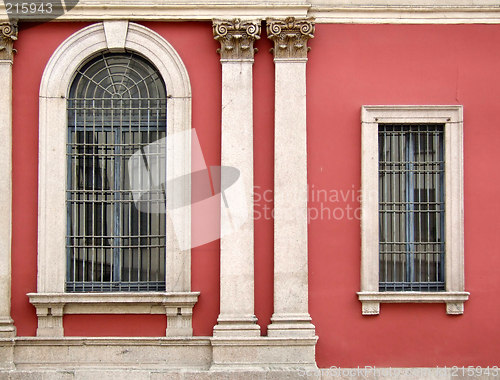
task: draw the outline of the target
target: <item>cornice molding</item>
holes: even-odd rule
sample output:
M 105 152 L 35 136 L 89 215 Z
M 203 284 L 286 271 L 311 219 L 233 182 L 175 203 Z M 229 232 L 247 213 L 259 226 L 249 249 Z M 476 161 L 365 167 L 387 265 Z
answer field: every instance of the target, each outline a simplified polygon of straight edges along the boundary
M 359 24 L 474 24 L 500 24 L 500 5 L 443 5 L 439 4 L 429 5 L 400 5 L 396 6 L 366 5 L 349 5 L 313 4 L 308 11 L 308 16 L 316 18 L 316 23 Z
M 313 18 L 296 19 L 293 16 L 285 19 L 267 19 L 267 32 L 268 36 L 274 43 L 274 47 L 272 51 L 276 59 L 288 59 L 307 58 L 307 54 L 310 49 L 307 45 L 308 40 L 314 38 L 315 24 Z
M 299 1 L 283 1 L 279 0 L 269 1 L 262 0 L 256 1 L 210 1 L 206 0 L 197 2 L 187 1 L 141 0 L 127 1 L 101 0 L 97 1 L 89 0 L 80 0 L 76 6 L 66 13 L 62 8 L 54 6 L 54 13 L 61 14 L 53 21 L 97 21 L 126 19 L 132 21 L 173 21 L 180 20 L 184 21 L 195 20 L 232 19 L 237 18 L 251 20 L 255 19 L 263 20 L 267 17 L 286 17 L 290 16 L 301 17 L 306 17 L 310 4 L 303 0 Z M 47 21 L 47 15 L 33 14 L 22 15 L 21 21 Z M 4 3 L 0 1 L 0 22 L 9 20 Z
M 107 20 L 156 21 L 232 19 L 234 18 L 264 20 L 268 18 L 276 18 L 295 17 L 299 18 L 314 17 L 317 24 L 323 23 L 374 24 L 380 23 L 397 24 L 476 24 L 481 23 L 500 24 L 500 6 L 496 0 L 400 0 L 397 5 L 389 5 L 383 0 L 210 0 L 200 0 L 195 3 L 188 0 L 123 0 L 119 2 L 111 0 L 81 0 L 68 12 L 54 4 L 54 14 L 61 14 L 54 21 L 89 21 L 93 22 Z M 47 21 L 50 15 L 28 14 L 21 16 L 21 21 Z M 4 2 L 0 2 L 0 22 L 9 21 Z
M 261 27 L 260 21 L 252 20 L 246 20 L 234 19 L 232 20 L 213 20 L 213 32 L 214 38 L 221 43 L 221 48 L 216 51 L 221 55 L 221 60 L 246 60 L 253 59 L 254 53 L 258 50 L 253 47 L 255 41 L 260 39 Z
M 18 31 L 17 24 L 13 23 L 6 22 L 4 23 L 0 23 L 0 60 L 13 60 L 13 54 L 15 51 L 13 47 L 14 41 L 17 40 Z

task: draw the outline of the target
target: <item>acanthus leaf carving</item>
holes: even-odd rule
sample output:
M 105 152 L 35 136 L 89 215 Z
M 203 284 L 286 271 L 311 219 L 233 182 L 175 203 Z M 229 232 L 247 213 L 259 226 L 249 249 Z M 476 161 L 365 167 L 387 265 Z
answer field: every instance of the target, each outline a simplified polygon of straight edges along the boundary
M 14 41 L 17 41 L 18 29 L 16 23 L 10 23 L 6 22 L 4 23 L 0 23 L 0 59 L 5 60 L 12 60 L 13 54 L 15 51 L 13 47 Z
M 289 59 L 300 58 L 307 58 L 307 54 L 310 49 L 307 45 L 308 40 L 314 37 L 315 27 L 314 18 L 295 19 L 293 16 L 285 19 L 267 19 L 267 33 L 269 38 L 274 41 L 274 47 L 272 50 L 275 58 Z
M 216 51 L 221 55 L 221 59 L 241 60 L 244 59 L 253 59 L 254 53 L 258 50 L 253 47 L 255 40 L 260 39 L 261 26 L 259 21 L 234 19 L 232 20 L 213 20 L 213 32 L 214 38 L 220 42 L 221 48 Z

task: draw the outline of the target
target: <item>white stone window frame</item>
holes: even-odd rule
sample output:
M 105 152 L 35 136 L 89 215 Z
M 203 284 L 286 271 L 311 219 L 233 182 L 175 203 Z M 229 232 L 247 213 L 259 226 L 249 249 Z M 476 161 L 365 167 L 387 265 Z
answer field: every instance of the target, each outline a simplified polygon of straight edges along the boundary
M 42 77 L 39 96 L 39 195 L 38 218 L 38 261 L 37 292 L 28 294 L 30 301 L 36 308 L 38 319 L 37 336 L 64 336 L 62 321 L 64 314 L 139 314 L 167 314 L 167 336 L 192 336 L 192 309 L 198 298 L 199 292 L 191 292 L 191 249 L 180 249 L 176 238 L 189 243 L 191 235 L 191 184 L 189 178 L 191 170 L 191 88 L 188 73 L 180 57 L 171 45 L 159 35 L 146 27 L 123 20 L 93 24 L 77 32 L 64 41 L 50 58 Z M 179 133 L 185 138 L 177 140 L 175 146 L 169 143 L 167 151 L 167 178 L 188 177 L 187 182 L 173 181 L 175 185 L 166 187 L 167 211 L 169 202 L 186 205 L 175 221 L 175 234 L 173 224 L 167 213 L 166 250 L 166 292 L 131 292 L 69 293 L 65 291 L 66 269 L 66 180 L 67 162 L 66 155 L 67 129 L 67 95 L 76 71 L 85 61 L 103 51 L 123 52 L 128 51 L 140 54 L 153 63 L 159 71 L 165 83 L 167 91 L 167 137 Z
M 361 185 L 362 189 L 361 252 L 361 291 L 357 293 L 362 305 L 362 315 L 378 315 L 380 311 L 380 303 L 446 303 L 446 313 L 451 314 L 463 314 L 465 301 L 469 299 L 469 293 L 464 291 L 464 236 L 463 179 L 463 105 L 367 105 L 362 107 L 361 117 L 362 163 Z M 445 259 L 445 291 L 437 292 L 379 292 L 379 252 L 378 161 L 378 123 L 406 124 L 431 123 L 439 123 L 445 126 L 445 234 L 446 238 Z

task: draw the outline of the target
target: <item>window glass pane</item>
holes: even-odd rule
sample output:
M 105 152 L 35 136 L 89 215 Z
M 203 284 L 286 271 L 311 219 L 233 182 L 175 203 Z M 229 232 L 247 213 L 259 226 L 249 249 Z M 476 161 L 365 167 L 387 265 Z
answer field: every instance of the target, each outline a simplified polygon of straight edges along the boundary
M 165 214 L 156 211 L 164 210 L 165 194 L 163 188 L 152 191 L 138 201 L 133 198 L 129 183 L 132 174 L 128 172 L 128 159 L 139 150 L 143 150 L 151 143 L 161 140 L 160 148 L 148 150 L 147 158 L 150 170 L 149 174 L 162 178 L 162 170 L 166 170 L 164 142 L 166 135 L 166 93 L 165 86 L 156 68 L 140 56 L 129 53 L 104 53 L 83 65 L 77 72 L 70 89 L 68 101 L 68 189 L 67 193 L 68 233 L 67 239 L 68 263 L 67 291 L 140 291 L 165 289 L 165 241 L 166 231 Z
M 445 250 L 444 231 L 444 126 L 435 124 L 379 124 L 379 246 L 380 291 L 435 291 L 444 290 L 444 254 Z

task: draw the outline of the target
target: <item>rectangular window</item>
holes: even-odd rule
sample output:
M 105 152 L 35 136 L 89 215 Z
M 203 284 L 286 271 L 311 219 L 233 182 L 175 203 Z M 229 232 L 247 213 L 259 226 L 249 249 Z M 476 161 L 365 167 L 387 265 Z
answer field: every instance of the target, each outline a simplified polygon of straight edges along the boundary
M 381 303 L 445 303 L 447 314 L 462 314 L 469 293 L 464 291 L 464 243 L 463 194 L 463 110 L 461 105 L 375 105 L 362 107 L 361 148 L 361 185 L 362 189 L 361 216 L 361 287 L 358 297 L 362 305 L 362 315 L 379 315 Z
M 148 132 L 134 131 L 122 131 L 118 128 L 99 129 L 94 132 L 79 127 L 69 131 L 68 182 L 68 270 L 67 291 L 132 291 L 165 290 L 165 218 L 163 213 L 151 213 L 149 209 L 165 202 L 165 194 L 161 192 L 150 192 L 142 211 L 136 203 L 129 188 L 129 172 L 127 162 L 131 155 L 149 144 L 165 137 L 165 127 L 155 128 Z M 154 160 L 149 151 L 148 158 Z
M 444 126 L 437 124 L 379 124 L 379 276 L 379 291 L 440 291 L 445 289 L 444 272 L 445 232 L 445 219 L 444 146 Z

